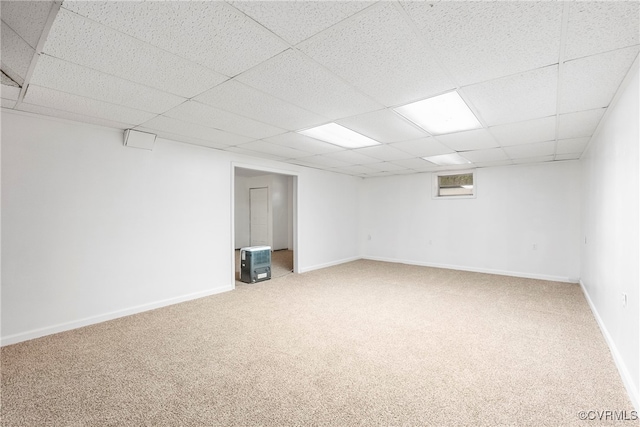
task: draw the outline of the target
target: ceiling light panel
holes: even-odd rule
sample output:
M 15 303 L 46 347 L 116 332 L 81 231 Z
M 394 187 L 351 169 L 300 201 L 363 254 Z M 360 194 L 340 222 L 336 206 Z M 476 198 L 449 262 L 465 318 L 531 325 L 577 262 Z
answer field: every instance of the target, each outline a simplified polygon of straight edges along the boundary
M 550 116 L 556 114 L 556 102 L 558 66 L 551 66 L 462 88 L 461 91 L 472 104 L 488 126 L 492 126 Z
M 557 63 L 560 44 L 562 9 L 562 2 L 416 2 L 409 1 L 401 3 L 407 12 L 459 84 L 467 85 L 517 73 Z
M 555 141 L 546 141 L 548 142 L 526 144 L 504 147 L 504 150 L 511 159 L 519 159 L 539 157 L 546 156 L 554 154 L 556 144 Z
M 218 1 L 181 2 L 178 8 L 174 2 L 72 2 L 62 5 L 74 12 L 165 50 L 223 74 L 233 76 L 252 67 L 286 49 L 287 45 L 269 31 L 224 2 Z
M 87 19 L 61 8 L 52 27 L 44 47 L 44 53 L 80 65 L 177 95 L 190 98 L 226 80 L 227 77 L 136 39 Z
M 376 145 L 380 143 L 365 136 L 335 123 L 329 123 L 324 125 L 300 131 L 299 132 L 307 136 L 347 148 L 358 148 Z
M 8 67 L 23 80 L 25 77 L 35 52 L 35 50 L 7 25 L 3 21 L 1 24 L 1 35 L 0 39 L 2 56 L 2 62 L 3 68 Z
M 382 143 L 389 143 L 410 140 L 428 136 L 426 133 L 410 123 L 391 110 L 385 109 L 339 120 L 336 122 Z
M 438 135 L 467 130 L 481 128 L 482 126 L 471 110 L 457 92 L 453 91 L 448 93 L 433 97 L 395 108 L 394 110 L 433 135 Z
M 289 1 L 275 2 L 233 1 L 229 3 L 293 45 L 297 44 L 315 34 L 328 28 L 374 3 L 363 1 L 342 1 L 338 2 L 316 1 L 293 2 Z
M 53 2 L 51 1 L 2 1 L 2 20 L 33 48 L 35 49 L 42 33 L 49 15 Z
M 501 146 L 506 146 L 547 141 L 555 138 L 556 130 L 556 115 L 543 118 L 491 127 L 488 129 Z
M 566 62 L 563 69 L 560 98 L 560 113 L 574 112 L 608 106 L 637 55 L 639 50 L 637 46 Z
M 315 155 L 318 154 L 324 154 L 332 152 L 344 150 L 344 148 L 328 143 L 294 132 L 289 132 L 287 133 L 264 139 L 265 141 L 301 150 Z
M 574 113 L 562 114 L 558 116 L 559 123 L 558 126 L 558 139 L 565 139 L 591 136 L 595 131 L 604 113 L 605 109 L 595 109 L 593 110 L 583 111 Z
M 181 97 L 94 70 L 67 62 L 47 55 L 40 55 L 30 83 L 73 94 L 129 107 L 150 112 L 161 113 L 184 102 L 186 98 Z
M 429 137 L 427 138 L 421 138 L 416 140 L 406 141 L 398 143 L 390 144 L 390 146 L 418 157 L 434 156 L 435 155 L 452 153 L 455 151 L 439 142 L 434 138 Z
M 382 105 L 365 96 L 320 66 L 294 50 L 289 50 L 277 56 L 238 76 L 237 80 L 255 88 L 303 108 L 307 109 L 332 120 L 382 109 Z
M 585 149 L 591 137 L 584 137 L 582 138 L 576 138 L 559 140 L 557 144 L 556 154 L 561 154 L 582 153 Z
M 213 142 L 220 146 L 224 146 L 237 145 L 251 141 L 253 139 L 243 136 L 234 134 L 220 130 L 191 123 L 186 122 L 172 118 L 163 116 L 157 116 L 152 119 L 144 123 L 143 127 L 147 129 L 161 131 L 176 134 L 207 141 Z
M 309 56 L 386 106 L 402 104 L 456 87 L 440 68 L 436 61 L 429 57 L 421 40 L 401 15 L 398 8 L 394 2 L 381 2 L 376 5 L 311 38 L 298 46 L 304 52 Z
M 491 134 L 485 129 L 477 129 L 468 131 L 455 133 L 446 135 L 440 135 L 435 139 L 456 151 L 464 151 L 484 149 L 498 147 L 498 144 Z
M 423 159 L 440 166 L 466 165 L 471 164 L 471 162 L 457 153 L 448 154 L 433 156 L 423 157 Z
M 468 151 L 461 153 L 462 156 L 468 160 L 474 163 L 485 162 L 490 162 L 508 160 L 508 157 L 502 148 L 491 148 L 491 149 Z
M 118 129 L 125 129 L 134 127 L 135 123 L 126 123 L 95 117 L 85 115 L 56 109 L 39 105 L 30 104 L 23 101 L 17 109 L 18 110 L 41 115 L 53 117 L 101 126 Z
M 24 101 L 31 104 L 40 105 L 82 115 L 95 117 L 112 121 L 124 123 L 140 124 L 154 117 L 154 114 L 147 112 L 105 102 L 91 99 L 42 87 L 34 85 L 30 85 L 25 97 Z
M 570 3 L 565 50 L 565 58 L 569 60 L 639 44 L 640 33 L 638 30 L 640 26 L 640 4 L 636 1 L 624 1 L 610 2 L 599 1 L 595 2 L 580 2 Z
M 166 116 L 174 118 L 187 122 L 195 123 L 204 126 L 218 129 L 232 133 L 249 137 L 255 139 L 259 139 L 280 134 L 285 132 L 285 130 L 222 110 L 194 101 L 188 101 L 163 114 Z

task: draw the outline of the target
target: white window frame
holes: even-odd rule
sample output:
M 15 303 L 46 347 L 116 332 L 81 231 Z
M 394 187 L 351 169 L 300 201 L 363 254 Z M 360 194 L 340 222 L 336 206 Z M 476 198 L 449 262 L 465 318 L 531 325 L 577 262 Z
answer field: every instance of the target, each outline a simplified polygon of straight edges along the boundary
M 432 177 L 432 199 L 445 200 L 474 199 L 477 197 L 477 186 L 478 188 L 476 169 L 466 169 L 464 170 L 454 170 L 438 172 L 433 172 Z M 439 177 L 441 176 L 460 175 L 464 174 L 472 174 L 473 178 L 473 193 L 470 195 L 453 195 L 443 196 L 439 195 Z

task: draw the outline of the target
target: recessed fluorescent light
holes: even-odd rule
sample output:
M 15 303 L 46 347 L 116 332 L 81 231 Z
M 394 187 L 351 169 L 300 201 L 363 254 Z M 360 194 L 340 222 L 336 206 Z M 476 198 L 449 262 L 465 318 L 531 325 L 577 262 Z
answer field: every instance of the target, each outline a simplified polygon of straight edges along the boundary
M 423 159 L 440 166 L 461 165 L 470 164 L 471 162 L 463 157 L 456 153 L 441 155 L 426 157 L 422 157 Z
M 379 142 L 351 130 L 335 123 L 329 123 L 324 125 L 304 130 L 298 131 L 299 133 L 324 141 L 347 148 L 358 148 L 371 146 L 380 144 Z
M 445 94 L 419 101 L 396 108 L 394 110 L 430 133 L 434 135 L 444 134 L 473 129 L 481 128 L 482 126 L 478 120 L 457 92 L 453 91 Z

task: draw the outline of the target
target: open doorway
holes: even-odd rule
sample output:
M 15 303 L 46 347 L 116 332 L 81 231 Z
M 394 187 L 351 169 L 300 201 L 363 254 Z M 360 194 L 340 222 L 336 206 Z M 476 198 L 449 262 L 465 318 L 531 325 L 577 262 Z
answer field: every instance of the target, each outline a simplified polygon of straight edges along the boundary
M 296 207 L 297 176 L 285 174 L 267 170 L 258 170 L 245 167 L 233 166 L 233 264 L 234 268 L 233 277 L 238 285 L 240 274 L 240 249 L 244 247 L 265 245 L 272 247 L 272 268 L 271 275 L 272 279 L 297 271 L 296 246 Z

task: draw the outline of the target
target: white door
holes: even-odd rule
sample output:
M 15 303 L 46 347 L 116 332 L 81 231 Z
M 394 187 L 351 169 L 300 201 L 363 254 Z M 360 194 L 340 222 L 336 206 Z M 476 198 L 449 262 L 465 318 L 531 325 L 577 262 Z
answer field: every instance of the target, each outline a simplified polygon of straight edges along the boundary
M 265 188 L 250 188 L 250 245 L 255 246 L 270 245 L 269 240 L 268 188 L 264 187 Z

